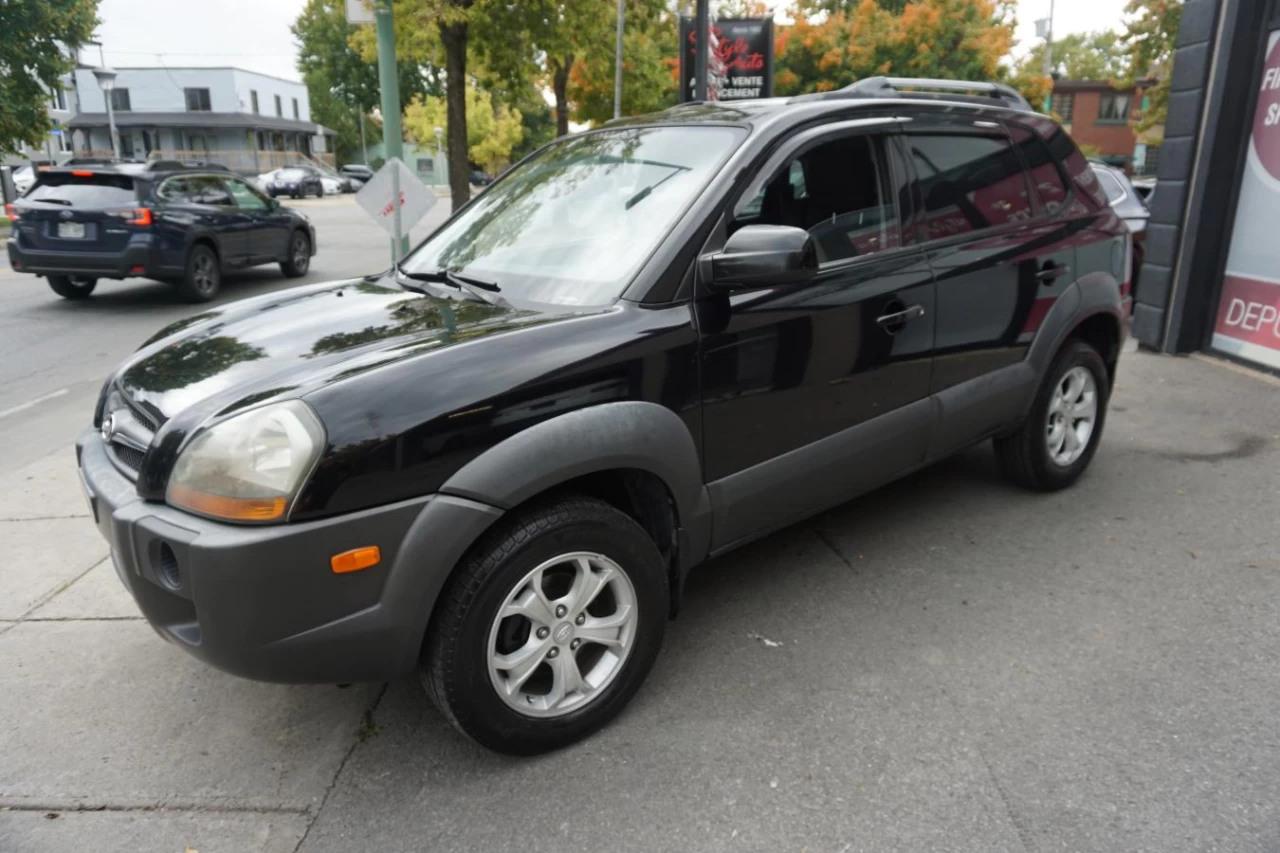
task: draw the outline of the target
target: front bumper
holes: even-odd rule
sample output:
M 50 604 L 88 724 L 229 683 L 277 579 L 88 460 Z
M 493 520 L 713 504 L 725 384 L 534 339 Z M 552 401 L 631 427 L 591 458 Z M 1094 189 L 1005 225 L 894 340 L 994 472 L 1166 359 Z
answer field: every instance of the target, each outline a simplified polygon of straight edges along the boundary
M 154 268 L 152 245 L 148 242 L 130 242 L 123 250 L 115 252 L 77 252 L 61 250 L 44 250 L 21 246 L 15 232 L 6 242 L 10 266 L 14 271 L 44 275 L 76 275 L 104 278 L 122 279 L 130 277 L 153 277 L 157 272 Z
M 201 660 L 236 675 L 266 681 L 330 683 L 391 680 L 413 670 L 433 604 L 460 555 L 501 512 L 492 507 L 446 496 L 430 496 L 314 522 L 252 527 L 215 522 L 139 498 L 134 485 L 110 462 L 98 431 L 90 429 L 77 442 L 78 469 L 97 526 L 109 545 L 116 572 L 156 632 Z M 333 574 L 329 559 L 335 554 L 372 544 L 381 548 L 382 561 L 372 568 L 348 574 Z

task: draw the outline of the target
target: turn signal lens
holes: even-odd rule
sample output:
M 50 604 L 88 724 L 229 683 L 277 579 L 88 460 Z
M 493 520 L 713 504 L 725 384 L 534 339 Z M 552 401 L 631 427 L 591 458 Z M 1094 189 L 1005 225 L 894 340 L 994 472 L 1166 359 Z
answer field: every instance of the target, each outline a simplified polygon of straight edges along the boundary
M 15 205 L 11 203 L 5 205 L 5 214 L 11 222 L 16 222 L 20 218 Z
M 95 174 L 93 171 L 85 170 L 73 170 L 71 174 L 77 177 L 91 177 Z
M 380 549 L 377 545 L 355 549 L 335 555 L 331 559 L 331 568 L 334 573 L 346 573 L 358 571 L 376 565 L 380 560 Z
M 153 224 L 152 211 L 148 208 L 138 208 L 133 211 L 133 219 L 126 219 L 126 224 L 141 226 L 149 226 Z
M 168 491 L 168 498 L 172 503 L 209 516 L 231 520 L 259 522 L 271 521 L 282 518 L 288 505 L 285 497 L 253 499 L 228 497 L 205 493 L 180 484 L 171 484 Z

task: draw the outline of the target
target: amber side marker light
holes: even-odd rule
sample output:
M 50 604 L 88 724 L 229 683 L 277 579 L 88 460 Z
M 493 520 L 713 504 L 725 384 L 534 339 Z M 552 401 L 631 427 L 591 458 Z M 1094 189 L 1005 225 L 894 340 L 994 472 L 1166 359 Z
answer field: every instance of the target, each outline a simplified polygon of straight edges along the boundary
M 334 573 L 346 573 L 358 571 L 376 565 L 381 559 L 379 546 L 370 546 L 351 550 L 335 555 L 331 559 L 331 568 Z

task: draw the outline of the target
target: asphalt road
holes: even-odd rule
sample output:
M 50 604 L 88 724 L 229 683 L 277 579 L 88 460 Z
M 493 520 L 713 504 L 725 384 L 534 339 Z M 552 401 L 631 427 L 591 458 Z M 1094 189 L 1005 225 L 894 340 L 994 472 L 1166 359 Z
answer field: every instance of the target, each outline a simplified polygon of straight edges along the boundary
M 73 442 L 89 420 L 101 383 L 110 370 L 160 327 L 208 307 L 181 303 L 168 285 L 147 280 L 101 281 L 92 298 L 81 302 L 65 301 L 50 290 L 44 280 L 10 270 L 6 259 L 0 261 L 0 339 L 5 357 L 0 358 L 0 448 L 0 475 Z M 355 204 L 353 195 L 288 202 L 309 215 L 316 227 L 318 253 L 306 278 L 285 279 L 274 264 L 228 275 L 215 305 L 301 284 L 369 274 L 388 267 L 390 244 L 383 231 Z M 442 198 L 412 231 L 414 240 L 423 238 L 447 216 L 449 201 Z

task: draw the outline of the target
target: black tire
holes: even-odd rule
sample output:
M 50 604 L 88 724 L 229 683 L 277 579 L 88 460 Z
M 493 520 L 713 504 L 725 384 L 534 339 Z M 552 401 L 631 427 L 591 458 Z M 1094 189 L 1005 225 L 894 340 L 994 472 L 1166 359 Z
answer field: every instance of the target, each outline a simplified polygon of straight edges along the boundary
M 994 443 L 997 459 L 1004 474 L 1019 485 L 1042 491 L 1055 491 L 1072 485 L 1088 466 L 1095 453 L 1103 431 L 1110 390 L 1107 368 L 1100 354 L 1086 342 L 1074 339 L 1068 341 L 1055 358 L 1038 391 L 1027 421 L 1015 433 L 995 439 Z M 1094 380 L 1096 399 L 1096 414 L 1092 430 L 1082 454 L 1069 465 L 1059 465 L 1051 456 L 1046 436 L 1049 427 L 1050 407 L 1056 392 L 1069 372 L 1078 366 L 1086 369 Z
M 221 282 L 221 271 L 217 254 L 207 245 L 202 243 L 194 246 L 188 256 L 184 277 L 178 286 L 178 292 L 184 301 L 192 303 L 206 302 L 214 298 L 220 290 Z
M 629 517 L 605 503 L 588 497 L 566 496 L 519 511 L 487 532 L 460 564 L 437 603 L 420 662 L 420 677 L 431 699 L 457 729 L 488 748 L 513 755 L 532 755 L 565 746 L 599 729 L 619 713 L 642 685 L 660 649 L 669 608 L 667 573 L 661 555 L 645 531 Z M 559 555 L 583 550 L 603 555 L 621 567 L 634 589 L 637 619 L 631 647 L 613 678 L 582 706 L 556 717 L 535 718 L 516 712 L 498 693 L 489 671 L 489 638 L 499 609 L 530 571 Z
M 61 297 L 71 300 L 78 300 L 88 298 L 95 289 L 97 282 L 96 278 L 80 276 L 50 275 L 46 279 L 51 289 Z
M 280 262 L 280 267 L 284 275 L 291 278 L 305 276 L 309 270 L 311 251 L 310 239 L 304 231 L 298 230 L 291 234 L 287 251 L 286 260 Z

